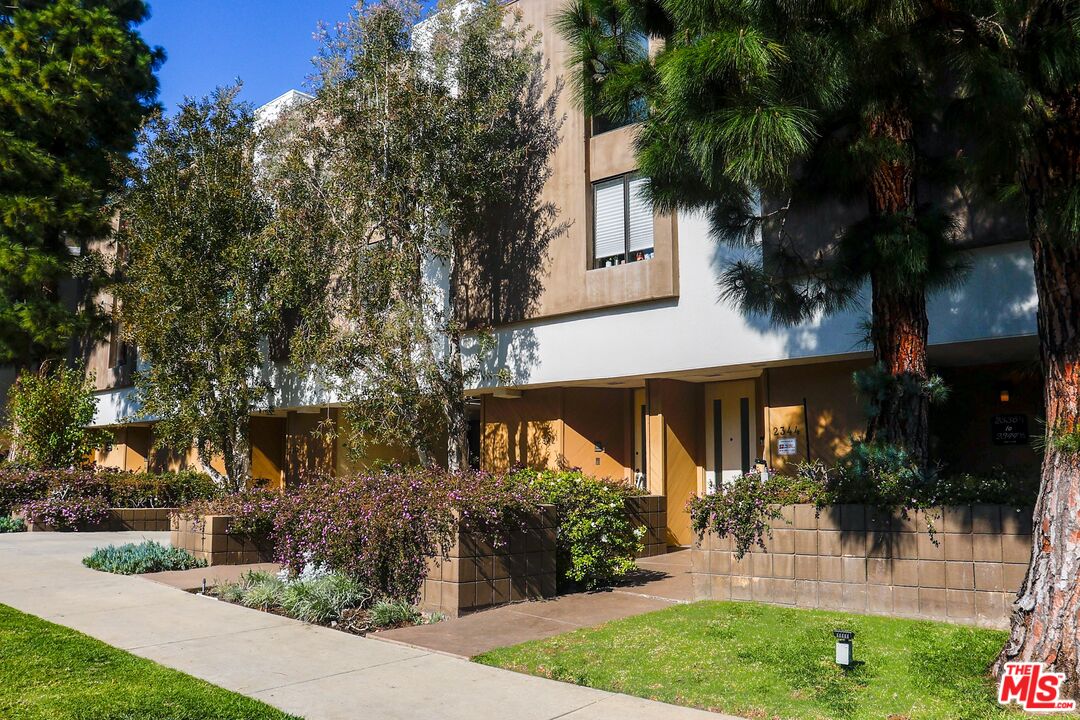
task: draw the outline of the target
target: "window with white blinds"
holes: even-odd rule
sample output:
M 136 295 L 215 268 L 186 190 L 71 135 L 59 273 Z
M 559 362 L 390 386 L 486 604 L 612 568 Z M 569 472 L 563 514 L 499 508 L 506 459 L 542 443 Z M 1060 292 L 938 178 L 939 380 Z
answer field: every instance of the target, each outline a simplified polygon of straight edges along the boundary
M 648 200 L 643 196 L 647 180 L 633 175 L 624 175 L 593 184 L 593 268 L 607 267 L 651 258 L 653 254 L 653 215 Z
M 598 261 L 619 260 L 625 253 L 625 221 L 624 198 L 624 182 L 622 177 L 594 184 L 594 258 Z

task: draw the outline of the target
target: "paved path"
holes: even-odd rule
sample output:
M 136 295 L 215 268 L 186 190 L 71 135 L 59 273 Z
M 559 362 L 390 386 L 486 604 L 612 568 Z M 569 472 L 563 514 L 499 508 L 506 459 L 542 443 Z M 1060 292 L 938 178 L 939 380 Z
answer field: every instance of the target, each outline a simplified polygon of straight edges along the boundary
M 78 561 L 95 546 L 148 539 L 167 542 L 167 533 L 24 533 L 0 535 L 0 602 L 75 629 L 126 650 L 312 720 L 422 718 L 458 719 L 509 718 L 516 720 L 716 720 L 722 716 L 503 671 L 444 655 L 351 635 L 216 601 L 135 577 L 111 575 L 86 569 Z
M 663 609 L 677 602 L 693 600 L 692 580 L 689 571 L 689 551 L 681 551 L 638 561 L 639 570 L 630 581 L 619 587 L 608 591 L 565 595 L 548 601 L 513 604 L 430 625 L 415 626 L 379 633 L 377 637 L 424 649 L 428 649 L 466 658 L 497 648 L 548 637 L 613 620 Z

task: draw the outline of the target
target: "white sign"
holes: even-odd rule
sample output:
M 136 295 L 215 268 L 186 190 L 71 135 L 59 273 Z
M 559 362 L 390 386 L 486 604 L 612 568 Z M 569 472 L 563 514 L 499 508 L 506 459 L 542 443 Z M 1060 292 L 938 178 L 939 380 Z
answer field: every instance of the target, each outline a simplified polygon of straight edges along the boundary
M 777 441 L 778 454 L 782 456 L 789 456 L 797 454 L 797 438 L 793 437 L 780 437 Z

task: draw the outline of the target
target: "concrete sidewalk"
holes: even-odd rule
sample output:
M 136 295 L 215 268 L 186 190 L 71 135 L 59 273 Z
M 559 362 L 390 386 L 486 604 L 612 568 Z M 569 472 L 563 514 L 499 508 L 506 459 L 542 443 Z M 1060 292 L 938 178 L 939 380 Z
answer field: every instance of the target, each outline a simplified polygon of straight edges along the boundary
M 616 720 L 717 720 L 723 716 L 508 672 L 440 654 L 355 636 L 202 597 L 135 577 L 112 575 L 86 569 L 79 562 L 93 547 L 149 539 L 168 542 L 167 533 L 21 533 L 0 535 L 0 568 L 6 581 L 0 584 L 0 602 L 80 631 L 118 647 L 312 720 L 404 718 L 513 718 L 517 720 Z
M 689 551 L 684 550 L 637 561 L 639 569 L 618 586 L 610 590 L 563 595 L 550 600 L 518 603 L 482 611 L 435 624 L 406 627 L 379 633 L 375 637 L 465 658 L 469 658 L 490 650 L 556 635 L 614 620 L 664 609 L 675 603 L 693 601 L 692 578 L 690 574 Z

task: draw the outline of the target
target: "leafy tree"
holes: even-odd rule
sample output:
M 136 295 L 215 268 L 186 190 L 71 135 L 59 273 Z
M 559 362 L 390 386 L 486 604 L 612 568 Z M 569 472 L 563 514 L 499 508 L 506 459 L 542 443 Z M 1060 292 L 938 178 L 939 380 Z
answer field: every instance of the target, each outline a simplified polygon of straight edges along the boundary
M 282 118 L 267 140 L 265 182 L 279 212 L 275 223 L 285 287 L 299 311 L 298 330 L 292 342 L 296 364 L 306 368 L 317 361 L 346 403 L 344 412 L 351 429 L 346 443 L 362 455 L 369 440 L 412 449 L 423 463 L 442 459 L 454 470 L 468 463 L 465 389 L 478 376 L 487 342 L 482 332 L 467 338 L 467 332 L 510 312 L 500 296 L 510 250 L 516 258 L 536 259 L 559 228 L 553 223 L 554 209 L 538 199 L 558 137 L 554 92 L 545 96 L 536 35 L 497 2 L 444 9 L 419 26 L 419 6 L 403 0 L 357 5 L 356 13 L 324 39 L 314 100 Z M 475 292 L 494 298 L 480 313 L 468 303 Z M 517 275 L 526 298 L 536 285 Z M 482 267 L 494 258 L 495 275 Z
M 941 25 L 930 4 L 913 0 L 859 3 L 778 2 L 709 4 L 687 0 L 573 0 L 560 17 L 558 25 L 571 44 L 578 96 L 587 113 L 619 121 L 642 120 L 635 148 L 654 205 L 665 212 L 704 211 L 716 238 L 757 255 L 731 264 L 723 276 L 724 291 L 748 313 L 767 313 L 775 323 L 792 324 L 854 305 L 866 283 L 870 290 L 869 335 L 877 367 L 857 380 L 872 402 L 865 439 L 873 443 L 901 446 L 920 467 L 928 462 L 928 403 L 942 386 L 927 373 L 927 294 L 958 279 L 961 267 L 954 249 L 955 226 L 925 191 L 927 183 L 949 181 L 952 169 L 930 150 L 944 141 L 928 142 L 944 106 L 937 60 Z M 643 39 L 662 38 L 662 47 L 650 58 Z M 819 209 L 841 210 L 822 220 Z
M 1039 303 L 1038 328 L 1045 385 L 1046 438 L 1040 492 L 1035 506 L 1032 562 L 1015 605 L 1011 635 L 994 668 L 999 674 L 1011 660 L 1040 660 L 1065 675 L 1064 697 L 1080 696 L 1080 506 L 1080 210 L 1080 3 L 1073 0 L 966 0 L 949 7 L 956 68 L 962 70 L 963 100 L 957 104 L 956 122 L 972 135 L 971 167 L 976 178 L 1001 199 L 1018 201 L 1025 211 Z
M 20 466 L 35 469 L 65 469 L 85 466 L 92 461 L 92 452 L 109 444 L 111 434 L 106 431 L 88 428 L 95 416 L 97 400 L 93 393 L 93 382 L 83 368 L 53 367 L 46 363 L 38 371 L 23 370 L 9 391 L 4 431 L 9 447 L 8 460 Z
M 158 84 L 153 72 L 164 57 L 161 50 L 149 48 L 135 29 L 147 16 L 147 6 L 139 0 L 12 0 L 0 6 L 0 161 L 0 362 L 28 366 L 48 357 L 64 356 L 73 337 L 92 335 L 98 328 L 92 299 L 105 271 L 99 257 L 89 251 L 86 241 L 106 235 L 110 215 L 102 210 L 108 193 L 117 190 L 123 179 L 118 169 L 133 149 L 138 128 L 153 107 Z M 73 277 L 81 278 L 81 296 L 76 304 L 63 296 L 61 284 Z
M 204 99 L 186 99 L 173 117 L 155 116 L 142 132 L 134 179 L 122 202 L 120 244 L 124 251 L 119 292 L 124 327 L 146 363 L 134 376 L 143 416 L 157 420 L 155 435 L 173 447 L 196 447 L 204 468 L 232 490 L 242 489 L 250 478 L 249 415 L 270 408 L 270 385 L 263 372 L 266 340 L 277 327 L 278 315 L 270 288 L 274 268 L 263 233 L 270 217 L 270 206 L 256 188 L 255 120 L 251 107 L 237 101 L 238 86 L 218 90 Z M 216 453 L 222 456 L 227 477 L 220 477 L 210 464 Z

